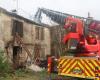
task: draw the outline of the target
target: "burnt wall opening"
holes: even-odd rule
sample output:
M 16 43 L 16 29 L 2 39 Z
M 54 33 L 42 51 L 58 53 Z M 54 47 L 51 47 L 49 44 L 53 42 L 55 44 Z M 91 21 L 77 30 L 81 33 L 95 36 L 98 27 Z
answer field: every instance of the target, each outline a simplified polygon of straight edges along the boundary
M 18 46 L 13 46 L 13 63 L 16 63 L 16 60 L 18 60 L 18 54 L 21 54 L 22 52 L 22 47 Z
M 13 36 L 17 35 L 15 34 L 18 33 L 20 37 L 23 37 L 23 22 L 21 22 L 17 20 L 13 20 L 12 23 L 13 24 L 12 31 L 12 36 Z

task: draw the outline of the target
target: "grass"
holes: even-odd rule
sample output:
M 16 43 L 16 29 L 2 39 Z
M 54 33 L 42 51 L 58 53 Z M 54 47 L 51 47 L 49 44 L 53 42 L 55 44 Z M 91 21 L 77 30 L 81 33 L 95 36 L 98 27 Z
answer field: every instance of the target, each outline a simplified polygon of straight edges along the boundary
M 46 71 L 39 72 L 35 72 L 26 70 L 16 70 L 14 74 L 10 73 L 12 74 L 6 74 L 2 76 L 0 76 L 0 80 L 47 80 L 47 76 L 48 76 Z
M 29 70 L 23 69 L 21 69 L 14 71 L 11 66 L 8 62 L 4 56 L 4 51 L 0 49 L 0 80 L 47 80 L 47 76 L 48 76 L 46 71 L 38 72 L 34 72 Z
M 0 76 L 0 80 L 48 80 L 49 75 L 48 74 L 46 71 L 47 70 L 40 72 L 35 72 L 28 70 L 24 70 L 18 69 L 20 70 L 17 70 L 13 73 L 9 73 L 8 75 L 8 73 L 2 76 Z M 55 74 L 51 74 L 51 76 L 53 79 L 57 77 L 57 75 Z

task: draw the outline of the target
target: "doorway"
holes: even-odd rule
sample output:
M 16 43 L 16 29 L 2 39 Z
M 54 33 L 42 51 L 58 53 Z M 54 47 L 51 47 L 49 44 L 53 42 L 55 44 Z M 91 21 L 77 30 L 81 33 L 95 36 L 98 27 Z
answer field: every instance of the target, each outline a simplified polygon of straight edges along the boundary
M 19 65 L 20 56 L 19 56 L 22 52 L 22 47 L 18 46 L 13 46 L 13 60 L 14 68 L 17 68 Z

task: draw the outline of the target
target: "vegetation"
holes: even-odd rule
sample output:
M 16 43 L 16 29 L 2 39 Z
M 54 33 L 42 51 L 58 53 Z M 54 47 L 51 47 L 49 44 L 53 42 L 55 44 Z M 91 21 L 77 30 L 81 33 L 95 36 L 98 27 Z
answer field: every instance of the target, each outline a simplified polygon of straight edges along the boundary
M 30 70 L 26 69 L 23 69 L 13 70 L 11 66 L 4 56 L 4 51 L 0 49 L 0 80 L 48 80 L 49 76 L 47 72 L 45 71 L 47 70 L 45 70 L 41 72 L 34 72 Z M 52 79 L 53 78 L 56 78 L 57 75 L 53 74 L 51 74 Z
M 0 49 L 0 80 L 45 80 L 45 79 L 47 75 L 46 71 L 40 72 L 34 72 L 29 70 L 23 69 L 13 70 L 11 66 L 11 64 L 9 64 L 9 63 L 4 55 L 4 51 Z
M 0 77 L 0 80 L 47 80 L 48 77 L 46 76 L 48 76 L 46 71 L 39 72 L 35 72 L 28 70 L 22 69 L 24 70 L 20 69 L 18 70 L 17 71 L 16 69 L 15 74 L 8 74 L 4 77 L 5 76 Z
M 3 75 L 9 73 L 11 71 L 11 67 L 7 60 L 6 59 L 4 55 L 4 51 L 0 49 L 0 75 Z
M 52 55 L 54 55 L 54 56 L 62 56 L 62 55 L 66 55 L 64 54 L 66 52 L 66 45 L 65 44 L 64 45 L 62 41 L 63 41 L 63 38 L 66 32 L 66 30 L 61 25 L 60 26 L 56 26 L 51 28 L 51 38 L 53 39 L 51 40 L 51 46 L 52 46 L 51 53 Z M 67 54 L 67 53 L 66 54 Z

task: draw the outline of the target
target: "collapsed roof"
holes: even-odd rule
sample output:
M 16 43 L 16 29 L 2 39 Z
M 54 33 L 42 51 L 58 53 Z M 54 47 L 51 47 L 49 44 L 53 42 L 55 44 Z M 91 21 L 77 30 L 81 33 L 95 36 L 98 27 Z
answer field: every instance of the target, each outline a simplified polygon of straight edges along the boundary
M 44 14 L 48 17 L 49 17 L 50 20 L 58 24 L 59 25 L 63 25 L 64 23 L 64 21 L 67 16 L 71 16 L 83 19 L 87 19 L 83 17 L 82 17 L 69 14 L 63 13 L 56 11 L 51 10 L 43 8 L 39 8 L 35 16 L 35 18 L 34 18 L 37 23 L 39 23 L 43 24 L 42 21 L 43 17 L 41 16 Z M 43 23 L 46 24 L 48 23 Z

